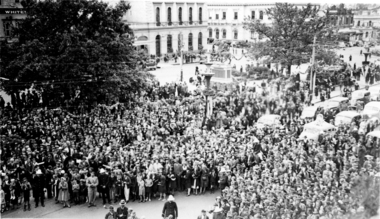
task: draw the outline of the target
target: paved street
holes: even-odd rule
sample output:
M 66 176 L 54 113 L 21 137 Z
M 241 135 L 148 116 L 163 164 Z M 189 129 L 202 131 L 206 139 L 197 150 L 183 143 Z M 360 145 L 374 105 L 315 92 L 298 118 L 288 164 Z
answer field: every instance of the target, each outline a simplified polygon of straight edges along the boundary
M 74 218 L 103 218 L 108 211 L 108 209 L 103 209 L 102 202 L 98 197 L 97 202 L 97 207 L 88 208 L 86 204 L 84 204 L 77 206 L 73 206 L 70 208 L 64 208 L 59 204 L 54 204 L 51 200 L 43 207 L 34 208 L 34 203 L 32 203 L 32 210 L 24 212 L 23 210 L 2 213 L 1 218 Z M 188 219 L 195 219 L 198 215 L 199 217 L 201 209 L 210 210 L 216 197 L 219 195 L 219 192 L 212 194 L 207 193 L 207 194 L 200 196 L 192 196 L 188 197 L 183 194 L 175 195 L 176 202 L 179 208 L 179 218 Z M 164 204 L 162 201 L 155 200 L 147 203 L 141 203 L 131 202 L 127 204 L 127 208 L 132 208 L 140 219 L 144 218 L 147 219 L 156 219 L 161 218 L 162 209 Z M 114 207 L 118 207 L 118 204 L 114 204 Z

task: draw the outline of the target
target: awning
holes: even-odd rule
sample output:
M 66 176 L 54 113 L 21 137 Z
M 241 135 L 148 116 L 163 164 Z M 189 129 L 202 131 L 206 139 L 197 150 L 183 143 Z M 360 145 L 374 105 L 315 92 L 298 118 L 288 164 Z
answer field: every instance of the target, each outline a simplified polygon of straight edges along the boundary
M 347 29 L 340 29 L 338 32 L 338 33 L 343 34 L 347 34 L 356 33 L 356 31 L 351 29 L 345 28 Z

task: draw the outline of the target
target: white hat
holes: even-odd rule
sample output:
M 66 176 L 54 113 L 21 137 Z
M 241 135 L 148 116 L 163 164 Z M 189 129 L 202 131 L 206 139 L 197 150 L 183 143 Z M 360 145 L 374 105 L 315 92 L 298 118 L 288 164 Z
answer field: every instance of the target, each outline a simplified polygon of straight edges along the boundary
M 37 175 L 41 175 L 42 173 L 42 172 L 39 168 L 36 172 Z
M 102 168 L 101 170 L 100 168 L 100 173 L 105 173 L 106 171 Z
M 174 201 L 175 200 L 173 196 L 171 194 L 168 199 L 168 201 Z

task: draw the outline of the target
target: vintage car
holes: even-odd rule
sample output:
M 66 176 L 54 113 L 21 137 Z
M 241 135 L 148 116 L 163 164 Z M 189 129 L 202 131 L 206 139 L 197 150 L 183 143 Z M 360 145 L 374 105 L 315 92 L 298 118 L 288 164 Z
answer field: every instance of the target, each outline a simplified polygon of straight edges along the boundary
M 156 70 L 157 68 L 156 61 L 152 59 L 153 60 L 149 60 L 146 64 L 147 71 L 148 70 Z
M 358 112 L 354 111 L 343 111 L 339 113 L 335 116 L 335 126 L 343 125 L 346 124 L 350 124 L 354 122 L 357 126 L 360 124 L 361 116 Z
M 319 106 L 312 106 L 304 108 L 301 115 L 301 119 L 307 119 L 311 118 L 315 120 L 317 115 L 319 114 L 323 114 L 324 112 L 324 111 L 323 107 Z
M 365 105 L 365 106 L 362 112 L 361 113 L 362 116 L 366 115 L 369 118 L 375 117 L 380 119 L 380 102 L 374 101 L 372 101 Z
M 347 104 L 348 107 L 349 102 L 349 98 L 345 97 L 336 97 L 334 98 L 329 100 L 324 104 L 324 108 L 325 112 L 329 110 L 330 109 L 338 107 L 338 108 L 342 106 L 343 104 Z
M 276 127 L 280 127 L 281 126 L 280 117 L 281 119 L 280 115 L 272 114 L 268 114 L 270 115 L 264 115 L 258 119 L 257 124 L 256 122 L 256 127 L 259 128 L 264 128 L 266 126 Z
M 304 125 L 304 129 L 302 133 L 300 134 L 299 139 L 302 140 L 306 138 L 307 139 L 311 139 L 315 141 L 317 141 L 320 134 L 330 135 L 331 136 L 335 134 L 337 130 L 337 127 L 329 123 L 325 122 L 322 115 L 320 114 L 319 113 L 316 120 L 310 123 Z
M 370 92 L 370 101 L 380 101 L 380 87 L 369 87 L 368 91 Z
M 352 106 L 356 106 L 357 102 L 359 101 L 364 105 L 370 101 L 370 97 L 371 93 L 370 91 L 362 90 L 356 90 L 351 93 L 351 97 L 350 104 Z

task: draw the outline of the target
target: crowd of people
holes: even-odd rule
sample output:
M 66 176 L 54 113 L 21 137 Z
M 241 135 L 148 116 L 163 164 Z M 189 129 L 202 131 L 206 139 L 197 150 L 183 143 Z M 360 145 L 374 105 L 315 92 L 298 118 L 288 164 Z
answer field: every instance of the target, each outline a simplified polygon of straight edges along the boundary
M 89 111 L 70 111 L 63 109 L 29 108 L 5 106 L 1 108 L 1 195 L 2 211 L 19 208 L 21 204 L 24 211 L 31 210 L 31 196 L 36 207 L 44 207 L 44 198 L 55 199 L 56 203 L 69 208 L 73 205 L 87 204 L 89 208 L 96 205 L 97 195 L 101 197 L 103 206 L 114 203 L 165 201 L 168 196 L 183 193 L 189 196 L 217 192 L 219 196 L 213 208 L 209 209 L 214 218 L 268 218 L 275 219 L 337 217 L 362 208 L 361 204 L 351 196 L 351 191 L 363 177 L 375 175 L 380 169 L 379 140 L 363 135 L 352 135 L 354 126 L 341 126 L 334 136 L 320 134 L 318 141 L 298 139 L 304 124 L 311 121 L 299 118 L 304 106 L 311 104 L 307 87 L 295 77 L 295 85 L 290 89 L 275 83 L 265 82 L 251 87 L 239 86 L 227 91 L 222 88 L 214 99 L 213 115 L 205 117 L 205 99 L 199 90 L 189 91 L 187 83 L 179 84 L 153 85 L 145 92 L 130 95 L 131 101 L 110 106 L 100 105 Z M 255 125 L 260 116 L 268 113 L 281 115 L 281 126 L 260 128 Z M 124 218 L 134 215 L 130 211 Z M 32 94 L 29 101 L 35 101 Z

